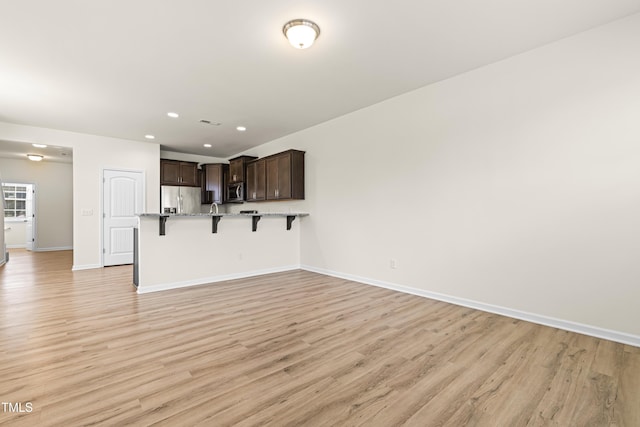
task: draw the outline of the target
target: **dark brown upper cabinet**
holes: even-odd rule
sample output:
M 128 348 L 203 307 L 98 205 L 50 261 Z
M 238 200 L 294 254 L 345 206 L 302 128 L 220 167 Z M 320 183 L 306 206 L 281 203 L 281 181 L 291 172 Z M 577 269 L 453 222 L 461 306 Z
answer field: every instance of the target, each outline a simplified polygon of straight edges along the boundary
M 202 181 L 201 185 L 202 191 L 202 204 L 209 204 L 213 203 L 222 204 L 225 202 L 224 197 L 226 185 L 225 174 L 228 176 L 229 165 L 225 164 L 202 164 Z
M 199 186 L 198 181 L 198 172 L 197 163 L 193 162 L 188 162 L 173 160 L 161 159 L 160 164 L 160 185 L 192 186 L 196 187 Z
M 229 171 L 230 179 L 229 183 L 246 182 L 246 164 L 251 161 L 256 159 L 256 157 L 248 156 L 240 156 L 229 160 Z
M 266 163 L 265 159 L 260 159 L 247 163 L 246 168 L 246 201 L 261 201 L 266 199 Z
M 264 158 L 266 165 L 266 200 L 281 200 L 304 199 L 304 152 L 296 150 L 289 150 L 284 152 L 280 153 Z

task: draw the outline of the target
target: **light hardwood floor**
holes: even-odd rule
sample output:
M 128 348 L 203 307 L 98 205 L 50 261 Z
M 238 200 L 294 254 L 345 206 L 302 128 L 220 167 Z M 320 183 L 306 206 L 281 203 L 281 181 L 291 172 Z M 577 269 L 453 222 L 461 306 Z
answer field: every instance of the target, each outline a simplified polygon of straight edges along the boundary
M 32 403 L 33 413 L 0 412 L 0 424 L 13 426 L 148 425 L 187 426 L 191 425 L 362 426 L 468 426 L 640 426 L 640 349 L 405 294 L 302 271 L 285 273 L 137 296 L 131 284 L 131 266 L 71 272 L 71 252 L 35 253 L 12 251 L 10 263 L 0 269 L 0 401 Z

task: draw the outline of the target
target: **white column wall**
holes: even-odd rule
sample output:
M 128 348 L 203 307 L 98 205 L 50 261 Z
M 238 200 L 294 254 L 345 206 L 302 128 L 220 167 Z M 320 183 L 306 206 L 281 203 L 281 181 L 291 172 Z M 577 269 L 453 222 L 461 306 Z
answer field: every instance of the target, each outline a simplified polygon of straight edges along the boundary
M 208 283 L 300 268 L 300 229 L 308 217 L 298 218 L 293 222 L 291 230 L 286 230 L 286 217 L 264 217 L 257 223 L 257 232 L 252 232 L 252 217 L 223 217 L 218 224 L 218 233 L 212 233 L 212 217 L 170 217 L 165 224 L 165 236 L 159 236 L 158 217 L 141 217 L 139 231 L 140 276 L 138 291 L 140 293 Z

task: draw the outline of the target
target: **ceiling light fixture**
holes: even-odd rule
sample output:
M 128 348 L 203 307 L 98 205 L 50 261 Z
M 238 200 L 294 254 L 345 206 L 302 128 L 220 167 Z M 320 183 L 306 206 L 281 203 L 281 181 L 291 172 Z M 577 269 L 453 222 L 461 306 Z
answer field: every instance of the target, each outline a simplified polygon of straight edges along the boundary
M 34 154 L 27 154 L 28 159 L 34 161 L 39 161 L 43 160 L 44 157 L 42 155 Z
M 151 140 L 155 139 L 155 136 L 150 134 L 148 134 L 144 136 L 146 139 L 150 139 Z
M 212 145 L 207 143 L 207 144 L 202 145 L 207 148 L 211 148 L 212 146 Z
M 179 116 L 179 114 L 174 112 L 168 112 L 167 115 L 168 116 L 172 118 L 178 118 Z
M 247 130 L 248 129 L 244 126 L 238 126 L 236 127 L 237 131 L 243 132 Z
M 33 143 L 32 146 L 38 148 L 47 148 L 47 145 L 45 144 Z
M 285 24 L 282 30 L 284 35 L 289 41 L 292 46 L 298 49 L 305 49 L 311 46 L 320 34 L 320 29 L 314 22 L 304 19 L 296 19 L 290 21 Z

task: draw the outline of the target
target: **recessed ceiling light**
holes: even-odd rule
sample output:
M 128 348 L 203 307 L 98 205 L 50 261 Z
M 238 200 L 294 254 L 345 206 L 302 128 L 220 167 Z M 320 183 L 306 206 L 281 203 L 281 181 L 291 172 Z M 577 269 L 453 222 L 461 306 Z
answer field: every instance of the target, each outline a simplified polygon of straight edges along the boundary
M 35 161 L 39 161 L 43 160 L 43 156 L 42 155 L 34 154 L 27 154 L 27 156 L 30 160 Z
M 150 134 L 145 135 L 145 138 L 148 139 L 152 140 L 155 139 L 155 136 Z
M 248 129 L 244 126 L 238 126 L 236 127 L 237 131 L 243 132 L 247 130 Z
M 211 146 L 213 145 L 206 143 L 208 144 L 204 144 L 204 147 L 209 148 L 213 147 Z
M 179 114 L 174 112 L 168 112 L 167 115 L 168 116 L 172 118 L 178 118 L 179 116 Z
M 32 146 L 38 148 L 47 148 L 47 146 L 48 145 L 44 144 L 33 143 Z

